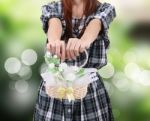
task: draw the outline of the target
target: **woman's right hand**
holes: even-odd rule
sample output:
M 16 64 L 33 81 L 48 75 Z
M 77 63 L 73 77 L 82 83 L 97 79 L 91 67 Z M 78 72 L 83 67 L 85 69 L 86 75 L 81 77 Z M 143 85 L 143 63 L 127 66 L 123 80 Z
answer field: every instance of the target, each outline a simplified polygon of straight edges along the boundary
M 62 63 L 65 59 L 65 42 L 62 40 L 56 40 L 52 41 L 52 40 L 47 43 L 47 48 L 54 56 L 54 54 L 58 56 L 61 60 Z

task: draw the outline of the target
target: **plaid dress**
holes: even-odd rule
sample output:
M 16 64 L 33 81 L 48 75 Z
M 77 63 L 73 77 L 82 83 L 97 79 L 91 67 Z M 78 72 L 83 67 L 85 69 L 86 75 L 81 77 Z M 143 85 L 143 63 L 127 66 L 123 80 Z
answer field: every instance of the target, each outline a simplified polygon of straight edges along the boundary
M 62 101 L 58 99 L 48 96 L 45 91 L 44 81 L 42 79 L 38 90 L 38 95 L 35 106 L 33 118 L 34 121 L 114 121 L 114 118 L 112 113 L 111 104 L 108 94 L 103 83 L 103 82 L 102 78 L 98 72 L 96 72 L 96 75 L 95 75 L 91 78 L 95 79 L 93 82 L 89 83 L 88 87 L 87 94 L 82 100 L 78 99 L 74 101 L 68 102 L 68 100 L 64 99 Z M 114 6 L 109 3 L 104 2 L 99 5 L 97 5 L 97 9 L 95 13 L 92 14 L 87 17 L 84 16 L 80 22 L 80 24 L 78 28 L 76 28 L 76 23 L 80 20 L 77 18 L 72 17 L 73 32 L 73 36 L 77 38 L 83 28 L 84 24 L 86 27 L 90 21 L 91 20 L 95 18 L 100 19 L 102 23 L 102 30 L 98 35 L 96 39 L 90 46 L 87 50 L 89 55 L 88 61 L 84 68 L 95 68 L 99 69 L 103 67 L 103 66 L 107 64 L 107 52 L 106 43 L 109 43 L 108 32 L 109 26 L 110 24 L 116 16 L 116 14 Z M 66 28 L 66 24 L 64 19 L 63 16 L 62 7 L 62 3 L 60 0 L 58 1 L 53 1 L 47 4 L 42 6 L 42 14 L 40 18 L 42 22 L 44 32 L 47 33 L 48 29 L 48 20 L 51 18 L 56 17 L 60 19 L 62 23 L 63 30 L 62 35 L 62 37 Z M 81 52 L 81 55 L 77 57 L 77 58 L 76 62 L 78 66 L 82 64 L 85 60 L 85 54 Z M 72 65 L 75 64 L 75 60 L 65 60 L 68 65 Z

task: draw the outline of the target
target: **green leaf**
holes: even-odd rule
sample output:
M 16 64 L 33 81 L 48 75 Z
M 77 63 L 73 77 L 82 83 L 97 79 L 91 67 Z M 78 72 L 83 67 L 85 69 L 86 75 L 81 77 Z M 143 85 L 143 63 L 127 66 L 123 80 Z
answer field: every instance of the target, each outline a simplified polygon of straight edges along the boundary
M 84 73 L 84 69 L 82 68 L 75 74 L 79 75 Z
M 48 70 L 53 73 L 59 72 L 58 71 L 57 67 L 52 68 L 54 69 L 48 68 Z
M 59 58 L 50 57 L 44 56 L 45 58 L 46 63 L 51 64 L 49 63 L 54 63 L 55 65 L 60 63 L 60 62 Z
M 79 75 L 78 76 L 79 79 L 81 77 L 84 76 L 84 73 L 83 73 Z

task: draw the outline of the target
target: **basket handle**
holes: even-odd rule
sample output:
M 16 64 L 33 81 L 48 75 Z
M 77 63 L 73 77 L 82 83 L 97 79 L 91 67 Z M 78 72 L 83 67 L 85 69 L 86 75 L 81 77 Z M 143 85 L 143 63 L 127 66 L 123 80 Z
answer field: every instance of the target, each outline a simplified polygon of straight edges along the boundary
M 85 66 L 88 60 L 88 56 L 89 56 L 87 51 L 88 50 L 84 49 L 84 52 L 86 56 L 84 63 L 78 67 L 82 67 L 81 68 Z M 54 56 L 46 49 L 45 50 L 45 55 L 47 56 L 48 55 L 50 57 Z M 75 61 L 75 66 L 77 66 L 77 61 Z M 48 64 L 48 61 L 45 62 Z M 61 59 L 60 62 L 61 64 Z
M 88 50 L 84 49 L 84 52 L 86 56 L 84 63 L 78 67 L 82 67 L 81 68 L 85 66 L 88 60 L 88 56 L 89 56 L 87 51 Z M 77 61 L 75 61 L 75 66 L 77 66 Z

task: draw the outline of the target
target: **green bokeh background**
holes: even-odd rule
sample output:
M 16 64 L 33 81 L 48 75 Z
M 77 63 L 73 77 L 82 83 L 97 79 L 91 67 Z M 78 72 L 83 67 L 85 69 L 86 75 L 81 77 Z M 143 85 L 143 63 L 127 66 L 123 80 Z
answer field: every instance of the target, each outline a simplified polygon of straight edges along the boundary
M 37 91 L 41 80 L 40 73 L 44 66 L 44 62 L 43 58 L 45 42 L 46 42 L 46 37 L 42 29 L 42 25 L 40 20 L 41 10 L 42 5 L 49 2 L 50 0 L 9 0 L 0 0 L 0 110 L 1 114 L 0 119 L 2 121 L 32 121 L 33 112 L 37 95 Z M 99 72 L 103 78 L 104 83 L 109 93 L 112 104 L 114 116 L 116 121 L 150 121 L 150 46 L 149 39 L 150 32 L 149 30 L 150 22 L 146 22 L 149 17 L 144 18 L 147 20 L 136 19 L 136 21 L 132 20 L 133 11 L 131 11 L 131 15 L 127 18 L 128 13 L 124 12 L 124 15 L 119 2 L 111 1 L 116 7 L 117 17 L 110 26 L 109 35 L 111 43 L 111 47 L 108 51 L 108 63 L 106 66 L 99 70 Z M 19 76 L 17 72 L 16 74 L 11 74 L 7 72 L 6 61 L 12 57 L 17 58 L 23 67 L 27 68 L 27 71 L 22 71 L 25 73 L 24 76 Z M 23 62 L 22 57 L 23 52 L 28 49 L 32 49 L 37 55 L 37 60 L 33 65 L 29 66 Z M 146 34 L 132 34 L 135 30 L 133 29 L 140 25 L 146 25 L 147 29 L 142 29 L 140 33 L 148 33 Z M 18 89 L 15 85 L 18 80 L 26 80 L 25 86 L 23 85 Z M 145 6 L 149 6 L 149 2 L 147 0 L 143 0 Z M 26 89 L 22 92 L 19 92 L 19 89 Z

